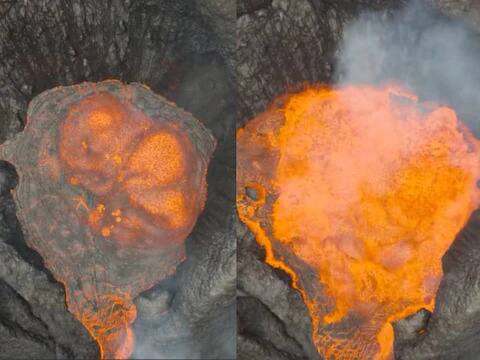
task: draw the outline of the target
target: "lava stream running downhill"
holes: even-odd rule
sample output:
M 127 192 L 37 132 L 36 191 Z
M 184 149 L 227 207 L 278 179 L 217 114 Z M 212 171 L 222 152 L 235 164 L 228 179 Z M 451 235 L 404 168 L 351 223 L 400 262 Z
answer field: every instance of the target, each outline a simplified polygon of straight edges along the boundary
M 392 357 L 393 333 L 391 322 L 412 314 L 422 308 L 433 309 L 436 291 L 442 275 L 441 258 L 478 204 L 479 142 L 459 120 L 452 109 L 431 104 L 419 103 L 414 95 L 397 86 L 378 88 L 366 86 L 351 86 L 343 88 L 313 88 L 291 96 L 279 107 L 273 108 L 250 121 L 237 135 L 237 202 L 239 215 L 266 250 L 266 262 L 292 275 L 293 285 L 300 290 L 312 318 L 314 342 L 320 354 L 329 359 L 387 359 Z M 316 272 L 318 284 L 304 286 L 300 264 L 305 264 Z

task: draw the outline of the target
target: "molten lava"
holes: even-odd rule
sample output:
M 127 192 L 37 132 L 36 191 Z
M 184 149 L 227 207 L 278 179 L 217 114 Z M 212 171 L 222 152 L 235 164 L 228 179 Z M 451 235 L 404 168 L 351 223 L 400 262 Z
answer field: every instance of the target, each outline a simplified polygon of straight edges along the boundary
M 205 194 L 192 192 L 192 179 L 186 176 L 193 150 L 189 139 L 172 126 L 157 126 L 143 113 L 121 102 L 115 97 L 106 93 L 99 93 L 86 98 L 71 108 L 61 130 L 59 145 L 61 164 L 70 177 L 72 186 L 84 187 L 97 199 L 86 219 L 92 231 L 105 238 L 110 238 L 130 247 L 142 247 L 163 246 L 184 240 L 193 227 L 200 200 L 203 204 Z M 100 344 L 102 353 L 108 358 L 127 358 L 133 350 L 133 333 L 129 326 L 135 320 L 136 310 L 128 294 L 122 297 L 114 294 L 109 294 L 96 301 L 94 307 L 87 304 L 71 304 L 70 308 Z
M 364 86 L 353 86 L 340 89 L 321 88 L 308 90 L 289 97 L 282 106 L 271 109 L 249 122 L 237 135 L 237 206 L 240 217 L 249 227 L 266 251 L 266 262 L 292 275 L 293 284 L 301 293 L 312 317 L 314 342 L 320 354 L 329 359 L 386 359 L 392 356 L 393 332 L 391 322 L 412 314 L 422 308 L 433 309 L 436 291 L 442 275 L 441 258 L 478 203 L 479 143 L 450 108 L 419 103 L 415 96 L 398 87 L 377 88 Z M 305 265 L 316 273 L 318 284 L 309 284 L 303 280 Z
M 125 85 L 114 80 L 95 84 L 89 83 L 47 91 L 30 102 L 25 130 L 14 139 L 0 146 L 0 157 L 14 164 L 19 175 L 19 184 L 13 193 L 18 216 L 25 234 L 27 243 L 41 254 L 46 265 L 57 279 L 65 285 L 68 308 L 98 342 L 102 358 L 126 359 L 134 349 L 134 336 L 131 325 L 137 316 L 133 298 L 170 274 L 184 257 L 184 241 L 193 227 L 206 201 L 206 173 L 209 159 L 215 147 L 215 140 L 206 128 L 194 118 L 140 84 Z
M 95 303 L 92 302 L 88 304 L 82 303 L 69 303 L 69 308 L 89 331 L 99 344 L 101 348 L 101 354 L 102 358 L 111 359 L 126 359 L 131 355 L 134 345 L 134 334 L 130 327 L 136 317 L 136 307 L 132 304 L 128 294 L 107 294 L 97 297 Z
M 88 214 L 88 222 L 92 231 L 105 237 L 109 237 L 130 247 L 141 247 L 162 246 L 184 240 L 193 227 L 199 208 L 204 205 L 205 191 L 195 191 L 193 184 L 196 178 L 187 174 L 192 172 L 191 164 L 195 163 L 193 146 L 189 138 L 171 124 L 157 125 L 142 112 L 120 101 L 114 96 L 104 93 L 99 93 L 88 97 L 72 106 L 60 132 L 59 149 L 61 165 L 70 178 L 70 185 L 82 187 L 95 196 L 97 200 Z

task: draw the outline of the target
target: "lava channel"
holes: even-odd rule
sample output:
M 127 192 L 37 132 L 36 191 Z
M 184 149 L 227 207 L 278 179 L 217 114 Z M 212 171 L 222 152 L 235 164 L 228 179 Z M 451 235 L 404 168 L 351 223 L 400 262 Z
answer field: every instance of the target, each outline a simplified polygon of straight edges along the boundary
M 412 314 L 423 308 L 433 311 L 436 291 L 442 276 L 441 258 L 478 204 L 479 143 L 451 108 L 419 102 L 415 95 L 398 86 L 375 87 L 365 86 L 349 86 L 336 89 L 325 87 L 311 88 L 283 99 L 283 103 L 259 115 L 237 132 L 237 206 L 239 215 L 265 249 L 267 263 L 290 274 L 293 285 L 301 294 L 312 318 L 313 340 L 319 353 L 327 359 L 392 359 L 393 331 L 391 322 Z M 305 280 L 313 270 L 316 281 Z

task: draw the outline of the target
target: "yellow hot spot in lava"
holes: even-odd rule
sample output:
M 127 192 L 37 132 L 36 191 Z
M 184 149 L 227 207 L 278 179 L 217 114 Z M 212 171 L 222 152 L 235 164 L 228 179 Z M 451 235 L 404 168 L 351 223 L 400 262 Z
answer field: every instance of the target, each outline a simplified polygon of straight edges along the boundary
M 189 218 L 189 214 L 185 206 L 185 199 L 182 193 L 178 191 L 172 191 L 168 190 L 163 192 L 157 191 L 146 193 L 133 193 L 130 197 L 133 203 L 144 208 L 148 212 L 155 216 L 159 216 L 166 219 L 171 228 L 177 228 L 185 225 Z
M 122 163 L 122 157 L 120 155 L 116 154 L 114 156 L 113 154 L 112 160 L 118 165 Z
M 101 203 L 99 203 L 94 210 L 90 212 L 88 217 L 88 221 L 91 227 L 98 230 L 105 211 L 105 205 Z
M 122 212 L 121 209 L 117 209 L 111 213 L 115 220 L 115 222 L 120 223 L 122 221 L 121 214 L 122 216 Z
M 182 193 L 177 191 L 162 192 L 162 199 L 158 199 L 162 204 L 163 215 L 167 217 L 170 225 L 172 228 L 176 228 L 180 227 L 184 225 L 188 218 L 184 197 Z
M 113 119 L 112 114 L 105 111 L 93 111 L 88 118 L 88 123 L 91 128 L 97 130 L 102 130 L 108 128 L 112 126 Z
M 62 125 L 59 149 L 60 157 L 67 167 L 68 173 L 77 177 L 81 186 L 97 195 L 104 195 L 112 190 L 113 184 L 120 171 L 123 163 L 131 154 L 133 145 L 140 136 L 145 136 L 142 128 L 151 126 L 151 119 L 139 113 L 132 113 L 133 109 L 128 103 L 121 102 L 117 97 L 104 93 L 99 93 L 84 99 L 70 109 L 67 117 Z
M 122 162 L 122 157 L 120 155 L 116 154 L 113 155 L 109 154 L 105 154 L 105 156 L 104 156 L 106 160 L 113 161 L 116 165 L 120 165 Z
M 101 233 L 103 237 L 109 237 L 111 234 L 111 229 L 108 227 L 104 227 L 101 229 Z
M 157 132 L 147 137 L 137 148 L 130 158 L 128 165 L 128 169 L 134 172 L 151 176 L 155 178 L 158 183 L 162 184 L 166 184 L 174 181 L 183 175 L 185 169 L 184 156 L 181 144 L 174 134 L 166 132 Z
M 390 357 L 393 339 L 391 322 L 412 314 L 422 308 L 432 309 L 437 288 L 442 275 L 441 258 L 478 203 L 476 182 L 479 177 L 479 143 L 459 121 L 452 110 L 444 107 L 421 108 L 415 96 L 398 89 L 361 87 L 349 87 L 342 89 L 311 89 L 291 97 L 282 110 L 283 122 L 258 122 L 244 129 L 239 137 L 239 145 L 245 154 L 240 153 L 237 188 L 241 189 L 253 179 L 258 179 L 266 189 L 272 200 L 261 205 L 247 199 L 241 193 L 237 196 L 239 215 L 271 253 L 265 260 L 277 268 L 280 261 L 273 252 L 275 240 L 285 244 L 290 251 L 317 272 L 334 307 L 325 313 L 325 301 L 301 290 L 314 324 L 314 340 L 318 350 L 325 358 L 333 354 L 336 359 L 369 358 L 385 359 Z M 348 340 L 335 333 L 335 326 L 343 322 L 350 313 L 361 319 Z M 278 117 L 278 110 L 270 110 L 263 118 Z M 273 123 L 269 132 L 261 127 Z M 246 165 L 258 168 L 253 173 Z

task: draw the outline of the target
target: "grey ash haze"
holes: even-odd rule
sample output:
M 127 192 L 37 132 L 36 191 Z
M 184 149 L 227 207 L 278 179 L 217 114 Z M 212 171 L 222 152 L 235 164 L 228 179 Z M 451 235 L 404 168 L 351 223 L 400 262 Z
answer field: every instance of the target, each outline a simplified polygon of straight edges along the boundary
M 344 36 L 337 54 L 337 65 L 333 82 L 338 84 L 355 83 L 383 84 L 392 82 L 407 86 L 423 100 L 433 101 L 452 106 L 468 124 L 479 134 L 480 127 L 480 37 L 466 17 L 453 19 L 444 15 L 424 1 L 415 0 L 403 9 L 393 14 L 383 13 L 363 13 L 345 29 Z

